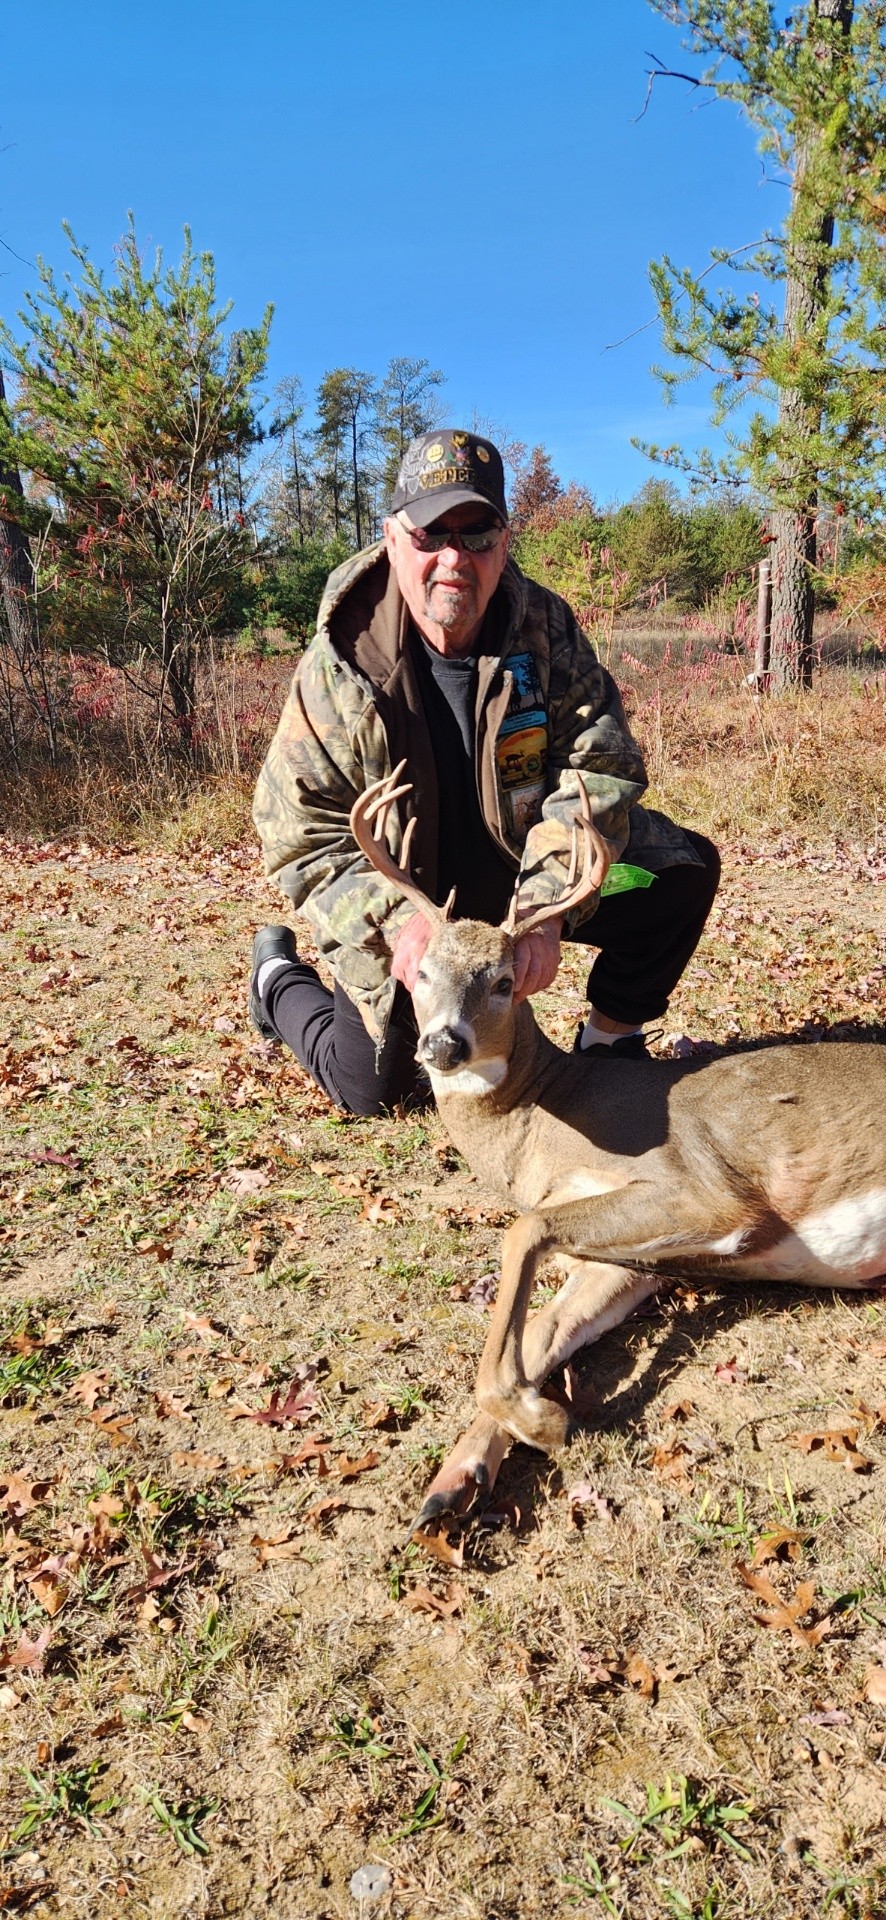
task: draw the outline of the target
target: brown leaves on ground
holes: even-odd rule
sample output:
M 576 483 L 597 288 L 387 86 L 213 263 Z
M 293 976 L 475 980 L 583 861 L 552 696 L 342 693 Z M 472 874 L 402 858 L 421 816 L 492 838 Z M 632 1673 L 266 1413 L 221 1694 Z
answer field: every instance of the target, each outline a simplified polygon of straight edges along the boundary
M 786 1436 L 786 1444 L 794 1445 L 805 1454 L 821 1450 L 825 1459 L 832 1463 L 841 1464 L 850 1472 L 865 1473 L 871 1470 L 873 1462 L 857 1450 L 858 1426 L 847 1426 L 842 1428 L 792 1433 Z
M 578 1481 L 568 1492 L 567 1497 L 570 1508 L 570 1526 L 582 1530 L 586 1510 L 593 1511 L 600 1520 L 607 1524 L 614 1523 L 616 1516 L 614 1507 L 608 1498 L 596 1490 L 586 1481 Z
M 381 1457 L 377 1452 L 369 1451 L 356 1459 L 351 1459 L 345 1454 L 339 1457 L 335 1465 L 335 1470 L 339 1478 L 343 1481 L 350 1481 L 379 1466 Z
M 863 1697 L 873 1704 L 886 1707 L 886 1666 L 871 1663 L 866 1666 L 862 1690 Z
M 787 1631 L 804 1646 L 812 1649 L 817 1648 L 834 1627 L 829 1614 L 810 1626 L 803 1626 L 800 1621 L 813 1610 L 816 1591 L 814 1581 L 803 1581 L 798 1584 L 791 1599 L 784 1601 L 767 1575 L 740 1561 L 735 1564 L 739 1576 L 755 1595 L 766 1603 L 766 1610 L 755 1610 L 754 1617 L 761 1625 L 776 1631 Z
M 320 1407 L 317 1389 L 303 1375 L 294 1377 L 286 1387 L 275 1388 L 266 1407 L 257 1411 L 241 1404 L 232 1407 L 230 1417 L 234 1419 L 247 1419 L 259 1424 L 283 1427 L 305 1424 L 319 1413 Z
M 678 1677 L 679 1669 L 672 1664 L 655 1669 L 646 1657 L 638 1653 L 620 1658 L 615 1655 L 607 1655 L 601 1658 L 585 1647 L 579 1647 L 576 1657 L 579 1672 L 589 1685 L 603 1687 L 622 1686 L 630 1688 L 649 1704 L 655 1704 L 660 1686 Z
M 768 1562 L 774 1560 L 784 1559 L 794 1562 L 800 1558 L 805 1544 L 811 1536 L 791 1527 L 782 1527 L 763 1535 L 757 1543 L 750 1565 L 752 1569 L 757 1569 Z
M 411 1537 L 413 1543 L 419 1546 L 434 1559 L 447 1567 L 462 1568 L 464 1561 L 465 1540 L 463 1535 L 456 1534 L 453 1529 L 443 1527 L 436 1531 L 430 1528 L 415 1530 Z
M 653 1450 L 651 1464 L 662 1479 L 675 1483 L 685 1489 L 691 1488 L 692 1483 L 689 1470 L 692 1459 L 689 1449 L 679 1442 L 675 1442 L 669 1445 L 659 1444 Z
M 107 1369 L 84 1371 L 78 1374 L 71 1386 L 67 1389 L 66 1398 L 80 1403 L 85 1409 L 92 1411 L 99 1400 L 110 1398 L 113 1384 L 111 1376 Z
M 270 1563 L 303 1559 L 303 1540 L 287 1526 L 284 1526 L 266 1537 L 256 1533 L 251 1538 L 251 1544 L 257 1551 L 259 1565 L 263 1567 Z
M 36 1507 L 45 1503 L 55 1482 L 51 1480 L 31 1481 L 14 1471 L 11 1475 L 0 1481 L 0 1509 L 4 1510 L 13 1518 L 21 1518 Z
M 47 1625 L 34 1640 L 27 1633 L 23 1632 L 15 1648 L 0 1648 L 0 1670 L 13 1670 L 42 1672 L 47 1648 L 52 1638 L 52 1627 Z
M 443 1596 L 437 1595 L 424 1585 L 417 1585 L 402 1597 L 401 1605 L 408 1611 L 429 1614 L 437 1618 L 446 1619 L 463 1614 L 469 1598 L 466 1588 L 456 1582 L 452 1582 Z

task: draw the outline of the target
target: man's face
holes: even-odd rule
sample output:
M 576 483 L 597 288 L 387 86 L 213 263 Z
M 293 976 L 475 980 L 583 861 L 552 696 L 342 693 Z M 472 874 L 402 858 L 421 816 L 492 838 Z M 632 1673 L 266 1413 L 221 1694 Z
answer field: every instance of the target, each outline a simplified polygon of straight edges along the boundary
M 500 579 L 507 555 L 508 534 L 505 528 L 497 544 L 487 552 L 470 553 L 461 546 L 446 544 L 437 552 L 424 552 L 415 546 L 400 516 L 383 523 L 387 554 L 407 606 L 424 637 L 441 652 L 457 654 L 469 651 L 478 635 L 487 608 Z M 495 513 L 476 502 L 468 502 L 446 511 L 427 531 L 437 532 L 445 528 L 460 532 L 482 531 L 496 523 Z

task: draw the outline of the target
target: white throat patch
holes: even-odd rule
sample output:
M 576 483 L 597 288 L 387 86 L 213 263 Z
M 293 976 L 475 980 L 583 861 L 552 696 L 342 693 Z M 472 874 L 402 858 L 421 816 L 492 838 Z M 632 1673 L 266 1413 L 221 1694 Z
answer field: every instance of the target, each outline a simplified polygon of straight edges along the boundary
M 475 1096 L 486 1094 L 500 1086 L 507 1073 L 508 1061 L 503 1057 L 496 1057 L 479 1064 L 475 1067 L 468 1067 L 446 1074 L 438 1073 L 430 1066 L 426 1066 L 435 1096 L 438 1101 L 448 1094 Z

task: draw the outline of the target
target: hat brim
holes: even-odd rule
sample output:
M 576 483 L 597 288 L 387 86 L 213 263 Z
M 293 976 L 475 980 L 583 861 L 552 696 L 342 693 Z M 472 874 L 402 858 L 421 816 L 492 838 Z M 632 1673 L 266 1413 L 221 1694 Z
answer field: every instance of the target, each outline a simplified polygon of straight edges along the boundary
M 442 488 L 429 494 L 421 494 L 394 511 L 405 513 L 414 527 L 427 528 L 452 508 L 472 504 L 480 505 L 495 515 L 496 519 L 503 525 L 508 524 L 499 507 L 484 494 L 464 486 Z

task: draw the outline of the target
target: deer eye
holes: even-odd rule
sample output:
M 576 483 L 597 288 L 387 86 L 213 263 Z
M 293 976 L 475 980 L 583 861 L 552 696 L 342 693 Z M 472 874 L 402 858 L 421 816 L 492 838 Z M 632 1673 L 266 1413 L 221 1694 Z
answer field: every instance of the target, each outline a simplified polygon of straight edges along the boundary
M 496 981 L 492 989 L 493 993 L 502 997 L 509 996 L 513 990 L 514 982 L 511 977 L 505 976 Z

